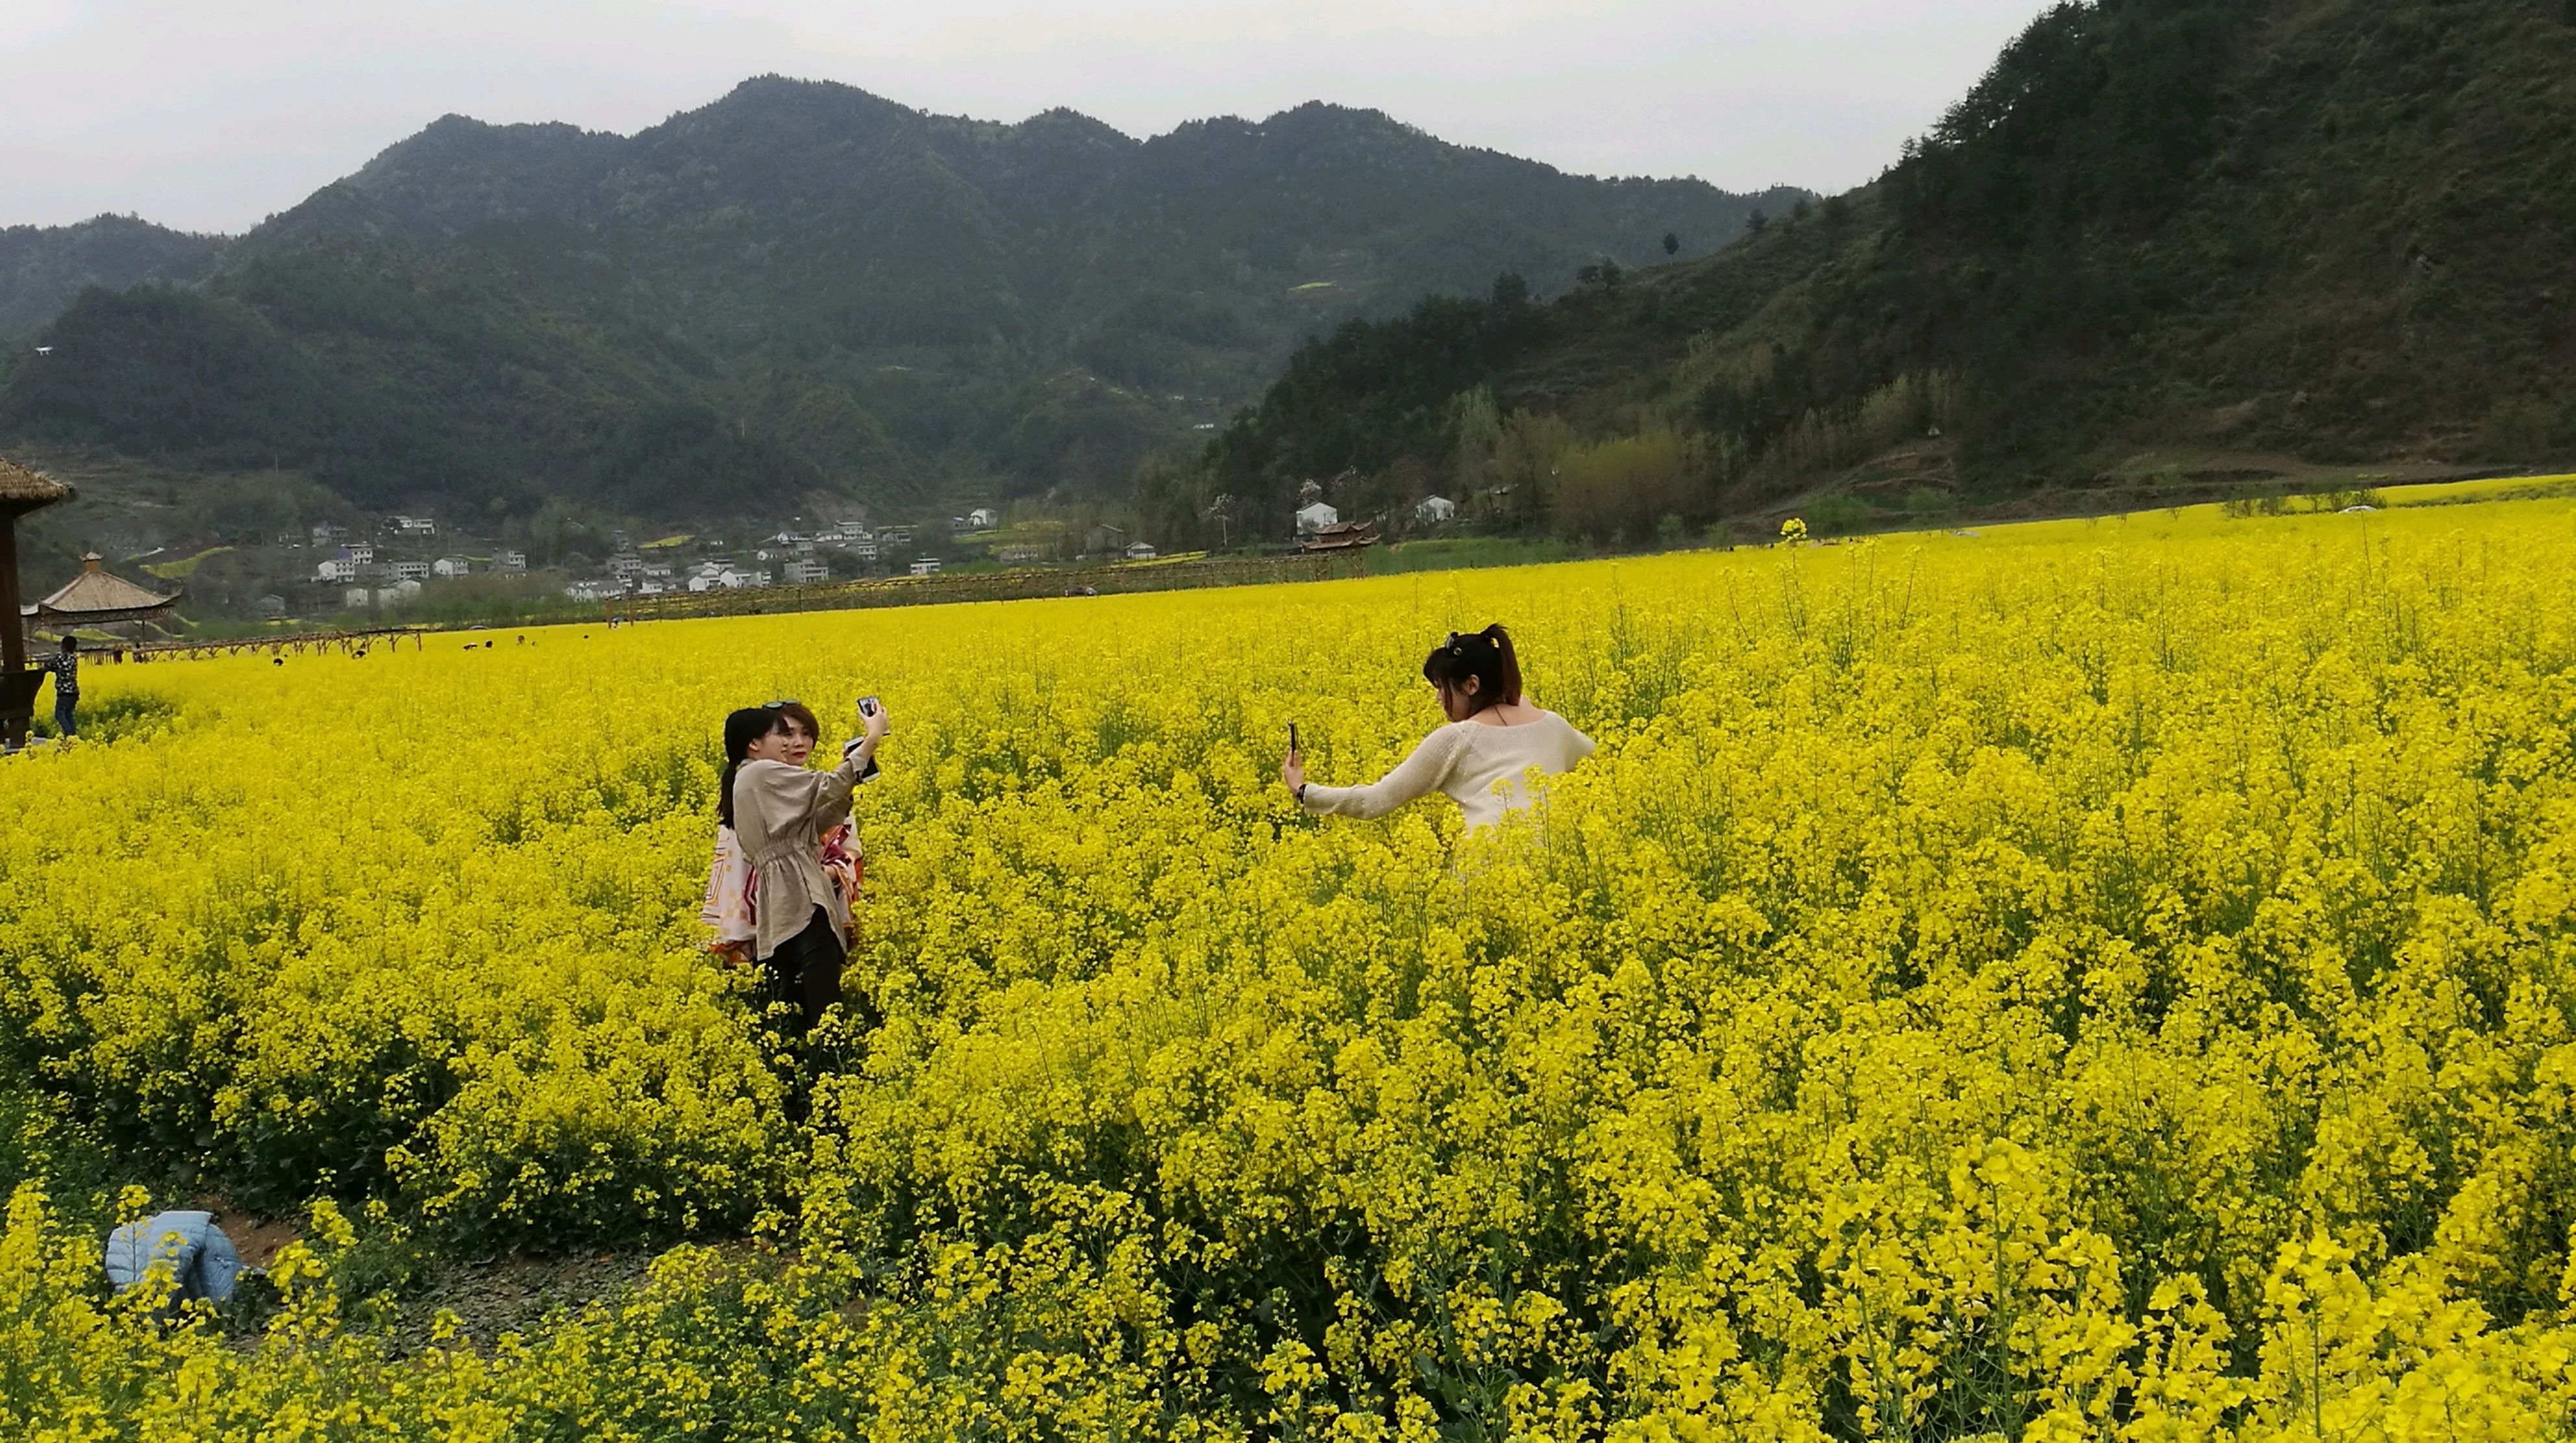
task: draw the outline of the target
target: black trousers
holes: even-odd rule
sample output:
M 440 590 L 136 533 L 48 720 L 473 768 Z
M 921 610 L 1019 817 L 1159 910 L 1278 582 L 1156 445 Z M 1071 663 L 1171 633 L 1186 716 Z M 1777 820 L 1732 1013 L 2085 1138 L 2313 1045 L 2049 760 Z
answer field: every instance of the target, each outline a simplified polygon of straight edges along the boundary
M 793 1035 L 801 1038 L 820 1022 L 825 1011 L 843 1001 L 841 978 L 846 955 L 841 937 L 825 910 L 817 904 L 807 926 L 763 961 L 765 992 L 769 1002 L 793 1007 L 795 1015 L 790 1027 Z

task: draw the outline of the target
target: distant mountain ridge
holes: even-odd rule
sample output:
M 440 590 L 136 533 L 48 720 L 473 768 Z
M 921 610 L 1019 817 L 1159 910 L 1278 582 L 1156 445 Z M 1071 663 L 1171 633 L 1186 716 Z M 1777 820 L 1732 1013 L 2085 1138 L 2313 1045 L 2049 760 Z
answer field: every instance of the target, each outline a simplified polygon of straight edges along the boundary
M 176 231 L 130 216 L 103 215 L 88 221 L 60 227 L 14 226 L 0 229 L 0 341 L 33 335 L 90 286 L 120 290 L 151 282 L 190 281 L 203 277 L 223 250 L 225 239 Z
M 1694 253 L 1724 242 L 1758 206 L 1784 207 L 1802 191 L 1736 197 L 1696 181 L 1598 180 L 1439 141 L 1379 114 L 1314 103 L 1259 121 L 1209 119 L 1142 141 L 1065 109 L 1008 125 L 931 115 L 846 86 L 766 77 L 630 138 L 558 124 L 497 126 L 449 115 L 237 239 L 124 237 L 124 268 L 88 262 L 95 283 L 43 326 L 54 353 L 39 365 L 20 352 L 0 375 L 0 435 L 116 448 L 194 465 L 300 467 L 355 500 L 462 501 L 503 511 L 566 494 L 647 511 L 767 504 L 817 490 L 863 497 L 1122 487 L 1137 459 L 1248 402 L 1300 336 L 1349 316 L 1390 313 L 1427 292 L 1480 292 L 1505 269 L 1554 288 L 1591 260 L 1659 257 L 1668 232 Z M 37 315 L 77 265 L 59 259 L 12 270 L 0 317 Z
M 1298 352 L 1263 399 L 1148 501 L 1166 543 L 1192 539 L 1213 496 L 1277 510 L 1305 478 L 1351 474 L 1344 508 L 1394 515 L 1425 488 L 1495 487 L 1511 520 L 1597 538 L 1695 530 L 1715 518 L 1826 504 L 1857 525 L 2019 502 L 2043 487 L 2119 491 L 2142 503 L 2201 484 L 2325 467 L 2558 465 L 2576 459 L 2576 12 L 2565 0 L 2087 0 L 2043 12 L 1948 115 L 1869 186 L 1782 218 L 1732 247 L 1529 307 L 1507 297 L 1429 303 L 1406 316 L 1354 324 Z

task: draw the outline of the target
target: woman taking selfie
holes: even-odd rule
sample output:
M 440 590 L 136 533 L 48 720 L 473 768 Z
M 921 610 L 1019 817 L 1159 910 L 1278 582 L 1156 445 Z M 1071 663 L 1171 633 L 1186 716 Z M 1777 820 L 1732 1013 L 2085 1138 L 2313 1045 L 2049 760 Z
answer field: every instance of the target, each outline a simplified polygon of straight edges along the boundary
M 725 720 L 726 767 L 720 781 L 719 816 L 749 869 L 750 935 L 745 954 L 765 971 L 773 998 L 796 1008 L 795 1034 L 802 1037 L 840 1000 L 850 900 L 824 870 L 825 838 L 849 818 L 852 789 L 868 771 L 889 723 L 882 706 L 864 709 L 865 734 L 846 749 L 840 766 L 826 771 L 806 768 L 820 731 L 814 713 L 797 701 L 781 701 L 733 712 Z
M 1308 783 L 1298 751 L 1290 750 L 1281 777 L 1299 804 L 1309 811 L 1373 820 L 1430 791 L 1441 791 L 1458 802 L 1469 831 L 1494 825 L 1507 813 L 1531 804 L 1520 780 L 1531 767 L 1551 775 L 1566 771 L 1595 750 L 1592 741 L 1557 714 L 1523 702 L 1517 659 L 1507 632 L 1498 623 L 1474 634 L 1453 633 L 1425 659 L 1421 674 L 1435 687 L 1448 724 L 1431 733 L 1402 764 L 1373 784 L 1342 788 Z

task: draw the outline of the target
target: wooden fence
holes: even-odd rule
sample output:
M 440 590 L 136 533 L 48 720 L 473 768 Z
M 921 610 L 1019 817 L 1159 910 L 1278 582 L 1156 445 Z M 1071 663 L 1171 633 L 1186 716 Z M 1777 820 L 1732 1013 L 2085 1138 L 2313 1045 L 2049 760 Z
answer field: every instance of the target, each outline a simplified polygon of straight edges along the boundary
M 403 627 L 358 630 L 268 634 L 222 639 L 187 639 L 96 648 L 89 658 L 116 662 L 196 659 L 239 654 L 288 655 L 337 651 L 355 656 L 375 647 L 398 647 L 403 640 L 411 640 L 417 649 L 423 648 L 429 627 Z

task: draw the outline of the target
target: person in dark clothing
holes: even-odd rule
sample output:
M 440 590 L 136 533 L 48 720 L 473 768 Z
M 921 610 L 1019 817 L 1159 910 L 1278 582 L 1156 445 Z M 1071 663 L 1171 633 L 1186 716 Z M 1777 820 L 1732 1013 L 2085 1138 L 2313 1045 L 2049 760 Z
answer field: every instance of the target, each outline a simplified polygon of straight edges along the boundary
M 55 703 L 54 715 L 57 732 L 62 739 L 76 735 L 76 713 L 79 697 L 77 672 L 78 664 L 78 642 L 75 636 L 66 634 L 61 637 L 57 654 L 45 663 L 44 670 L 52 675 L 54 681 Z

